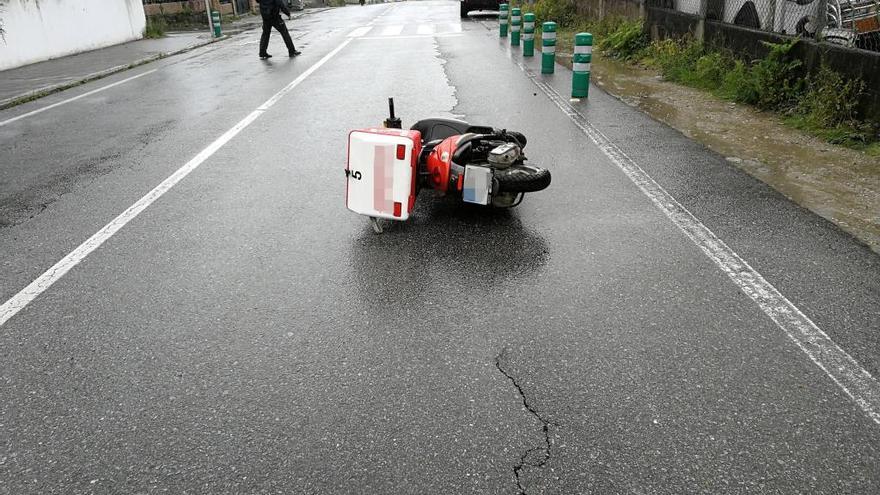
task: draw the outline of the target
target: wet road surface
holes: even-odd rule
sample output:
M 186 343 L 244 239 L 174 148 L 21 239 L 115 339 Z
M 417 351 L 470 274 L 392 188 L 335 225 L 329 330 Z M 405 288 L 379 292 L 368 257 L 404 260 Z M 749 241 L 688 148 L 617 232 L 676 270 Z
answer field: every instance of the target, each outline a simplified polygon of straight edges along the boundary
M 334 9 L 292 24 L 302 56 L 289 61 L 275 35 L 268 64 L 256 59 L 256 32 L 3 112 L 0 122 L 150 69 L 145 76 L 0 128 L 0 260 L 2 301 L 10 299 L 253 112 L 259 114 L 200 164 L 0 326 L 0 493 L 219 492 L 352 493 L 691 493 L 876 493 L 880 488 L 880 425 L 821 368 L 666 215 L 546 95 L 567 90 L 566 72 L 547 78 L 548 88 L 536 87 L 486 22 L 459 19 L 454 2 L 427 1 Z M 800 208 L 699 145 L 593 88 L 589 103 L 575 103 L 576 110 L 804 313 L 868 373 L 880 370 L 880 262 L 875 254 L 824 220 Z M 385 116 L 386 97 L 393 96 L 405 125 L 425 116 L 456 116 L 525 132 L 530 159 L 553 170 L 553 185 L 511 211 L 485 211 L 422 195 L 414 219 L 374 236 L 367 221 L 343 209 L 345 142 L 348 129 L 377 125 Z M 266 107 L 267 100 L 296 80 L 295 87 Z

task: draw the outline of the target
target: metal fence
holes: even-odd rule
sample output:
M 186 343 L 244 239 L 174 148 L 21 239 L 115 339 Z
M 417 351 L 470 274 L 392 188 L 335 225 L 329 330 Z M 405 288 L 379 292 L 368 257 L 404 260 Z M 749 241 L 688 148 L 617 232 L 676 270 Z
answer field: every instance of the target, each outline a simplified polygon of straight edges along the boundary
M 880 0 L 648 0 L 648 6 L 665 8 L 739 26 L 775 33 L 816 39 L 849 47 L 880 52 Z
M 204 0 L 143 0 L 143 5 L 153 4 L 176 3 L 182 3 L 195 5 L 204 6 L 205 4 Z M 233 0 L 219 0 L 219 4 L 225 4 L 232 3 Z

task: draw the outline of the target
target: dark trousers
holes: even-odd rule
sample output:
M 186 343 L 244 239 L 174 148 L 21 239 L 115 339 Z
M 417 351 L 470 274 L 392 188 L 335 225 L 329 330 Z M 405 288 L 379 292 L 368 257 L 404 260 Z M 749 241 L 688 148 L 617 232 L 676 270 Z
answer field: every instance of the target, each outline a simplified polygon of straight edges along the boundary
M 280 32 L 289 52 L 293 52 L 295 48 L 286 26 L 281 16 L 279 15 L 272 17 L 263 16 L 263 22 L 262 33 L 260 41 L 259 54 L 262 55 L 266 54 L 269 42 L 270 34 L 273 27 Z

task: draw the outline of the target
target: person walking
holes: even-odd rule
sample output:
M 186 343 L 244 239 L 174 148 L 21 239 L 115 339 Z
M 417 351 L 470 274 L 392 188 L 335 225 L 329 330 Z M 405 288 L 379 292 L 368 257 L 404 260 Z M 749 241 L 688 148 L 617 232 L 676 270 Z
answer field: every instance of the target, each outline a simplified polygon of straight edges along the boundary
M 281 14 L 283 12 L 291 19 L 291 14 L 283 0 L 259 0 L 261 17 L 263 21 L 262 32 L 259 49 L 259 55 L 260 59 L 264 60 L 272 57 L 267 52 L 271 29 L 274 28 L 279 31 L 286 45 L 290 57 L 294 57 L 302 53 L 296 50 Z

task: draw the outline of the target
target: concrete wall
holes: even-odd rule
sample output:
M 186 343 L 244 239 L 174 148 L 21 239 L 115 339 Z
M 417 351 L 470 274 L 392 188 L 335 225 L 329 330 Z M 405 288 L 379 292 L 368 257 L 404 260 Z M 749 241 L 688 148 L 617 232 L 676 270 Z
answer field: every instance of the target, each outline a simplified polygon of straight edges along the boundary
M 198 13 L 205 12 L 206 5 L 204 0 L 182 0 L 177 2 L 155 3 L 151 3 L 144 6 L 145 12 L 147 16 L 180 14 L 185 12 Z M 232 3 L 220 3 L 219 0 L 212 0 L 212 9 L 218 11 L 224 15 L 229 15 L 234 14 L 234 8 Z M 246 12 L 238 14 L 245 14 Z
M 5 33 L 5 40 L 0 40 L 0 70 L 103 47 L 141 38 L 145 27 L 145 18 L 142 0 L 0 0 L 0 17 Z

